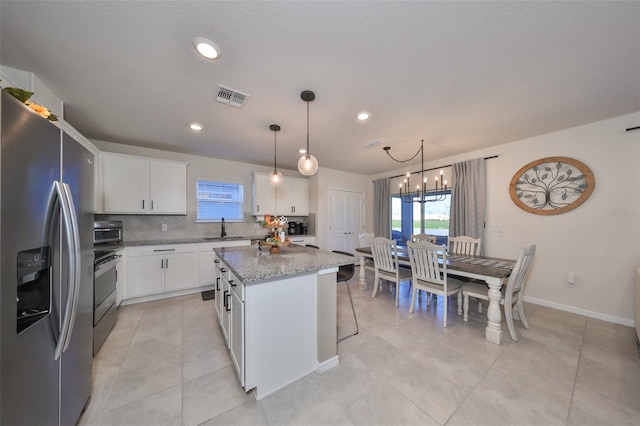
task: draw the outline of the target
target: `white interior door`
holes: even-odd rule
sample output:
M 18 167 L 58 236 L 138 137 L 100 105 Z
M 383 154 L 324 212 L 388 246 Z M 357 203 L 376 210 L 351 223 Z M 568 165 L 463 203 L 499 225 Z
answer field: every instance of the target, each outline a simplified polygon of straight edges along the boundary
M 358 234 L 364 231 L 364 194 L 361 192 L 338 190 L 330 190 L 329 203 L 330 208 L 328 250 L 340 250 L 355 253 L 355 248 L 358 247 Z

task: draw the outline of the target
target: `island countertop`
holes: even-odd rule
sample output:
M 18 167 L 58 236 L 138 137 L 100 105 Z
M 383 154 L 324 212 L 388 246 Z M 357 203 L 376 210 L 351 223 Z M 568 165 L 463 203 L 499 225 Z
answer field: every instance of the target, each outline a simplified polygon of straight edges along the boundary
M 216 248 L 215 251 L 221 259 L 244 284 L 275 279 L 280 277 L 317 272 L 323 270 L 354 263 L 355 258 L 323 250 L 316 249 L 293 244 L 281 248 L 281 253 L 271 254 L 266 246 L 261 252 L 256 244 L 250 246 L 238 247 Z

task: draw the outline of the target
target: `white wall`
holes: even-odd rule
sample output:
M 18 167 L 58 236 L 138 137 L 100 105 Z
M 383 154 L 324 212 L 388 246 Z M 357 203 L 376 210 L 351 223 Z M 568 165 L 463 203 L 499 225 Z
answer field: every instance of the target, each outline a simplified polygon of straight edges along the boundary
M 498 158 L 487 160 L 487 219 L 485 237 L 486 255 L 514 259 L 520 246 L 537 244 L 537 252 L 525 293 L 529 301 L 626 325 L 633 326 L 634 268 L 640 264 L 640 131 L 625 132 L 626 128 L 638 126 L 640 122 L 640 112 L 440 160 L 424 164 L 427 168 L 498 154 Z M 557 215 L 535 215 L 519 209 L 509 197 L 509 184 L 513 176 L 521 167 L 534 160 L 551 156 L 565 156 L 580 160 L 592 169 L 596 180 L 595 191 L 584 204 L 569 212 Z M 577 278 L 575 287 L 568 287 L 565 283 L 567 272 L 574 272 Z M 502 225 L 504 233 L 495 233 L 490 231 L 492 225 Z M 387 176 L 404 172 L 400 170 Z
M 329 190 L 338 190 L 363 192 L 365 200 L 365 229 L 370 233 L 373 228 L 373 217 L 371 200 L 373 196 L 373 186 L 370 177 L 353 173 L 325 168 L 320 168 L 317 174 L 312 181 L 312 190 L 310 196 L 312 200 L 316 203 L 315 210 L 317 214 L 316 218 L 317 240 L 318 245 L 322 248 L 328 248 L 329 210 Z

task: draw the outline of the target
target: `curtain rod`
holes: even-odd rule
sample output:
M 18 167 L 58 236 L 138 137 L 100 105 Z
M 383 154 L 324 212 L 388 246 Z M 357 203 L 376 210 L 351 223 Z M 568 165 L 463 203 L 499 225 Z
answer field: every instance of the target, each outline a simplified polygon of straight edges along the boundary
M 444 168 L 453 166 L 450 163 L 449 165 L 441 166 L 423 170 L 425 172 Z M 493 155 L 495 156 L 484 157 L 484 160 L 487 160 L 499 157 L 499 155 Z M 406 176 L 406 173 L 401 175 L 391 176 L 388 178 L 392 179 L 394 178 Z M 418 171 L 414 172 L 409 172 L 412 174 L 417 174 L 423 172 L 421 171 Z

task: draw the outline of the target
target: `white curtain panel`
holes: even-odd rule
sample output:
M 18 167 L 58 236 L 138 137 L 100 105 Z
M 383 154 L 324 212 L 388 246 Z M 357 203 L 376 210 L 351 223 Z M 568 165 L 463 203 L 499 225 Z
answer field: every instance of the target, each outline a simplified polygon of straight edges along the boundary
M 481 254 L 484 254 L 484 235 L 486 194 L 485 187 L 485 162 L 483 158 L 452 164 L 452 180 L 450 218 L 450 225 L 449 232 L 450 236 L 467 236 L 483 239 L 481 247 Z
M 377 237 L 391 238 L 391 216 L 390 207 L 391 201 L 390 196 L 390 178 L 382 178 L 373 181 L 374 187 L 374 210 L 373 214 L 374 224 L 374 235 Z

